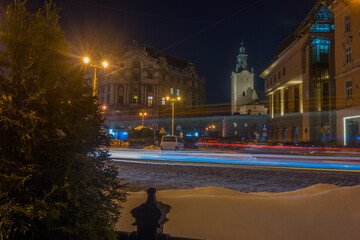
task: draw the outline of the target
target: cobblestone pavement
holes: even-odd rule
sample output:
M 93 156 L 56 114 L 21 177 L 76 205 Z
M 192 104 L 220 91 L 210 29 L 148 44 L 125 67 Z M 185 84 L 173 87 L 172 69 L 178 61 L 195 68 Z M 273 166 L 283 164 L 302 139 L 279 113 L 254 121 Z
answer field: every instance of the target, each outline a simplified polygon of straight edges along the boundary
M 138 163 L 118 162 L 113 162 L 119 169 L 119 177 L 124 179 L 124 183 L 128 183 L 127 191 L 136 191 L 145 190 L 149 187 L 154 187 L 159 190 L 180 189 L 188 189 L 197 187 L 214 186 L 231 189 L 242 192 L 286 192 L 304 188 L 316 184 L 333 184 L 339 186 L 352 186 L 360 184 L 360 173 L 321 171 L 297 170 L 271 169 L 251 168 L 237 168 L 223 167 L 201 166 L 167 165 Z

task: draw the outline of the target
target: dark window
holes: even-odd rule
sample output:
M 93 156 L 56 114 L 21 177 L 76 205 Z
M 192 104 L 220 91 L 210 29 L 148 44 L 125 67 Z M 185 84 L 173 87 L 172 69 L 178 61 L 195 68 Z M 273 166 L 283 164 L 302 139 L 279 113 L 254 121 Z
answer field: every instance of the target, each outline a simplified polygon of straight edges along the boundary
M 140 79 L 140 74 L 138 73 L 134 73 L 133 75 L 133 79 L 137 81 L 141 80 Z
M 312 86 L 315 88 L 320 88 L 322 83 L 328 81 L 329 79 L 329 58 L 330 40 L 324 38 L 311 36 L 311 64 L 310 69 Z
M 289 112 L 289 93 L 288 89 L 285 89 L 284 94 L 284 112 L 287 113 Z
M 146 88 L 146 92 L 148 93 L 153 91 L 153 89 L 152 85 L 147 85 Z
M 140 68 L 140 63 L 138 62 L 134 62 L 134 63 L 133 67 L 136 68 Z
M 299 88 L 298 86 L 294 88 L 294 112 L 299 112 L 300 108 L 299 110 L 300 104 L 299 92 Z
M 353 96 L 352 91 L 352 80 L 348 80 L 350 81 L 346 81 L 346 99 L 352 99 L 352 94 Z
M 351 62 L 352 58 L 352 51 L 351 47 L 346 47 L 345 50 L 345 64 L 347 64 Z
M 351 20 L 350 15 L 348 15 L 344 17 L 344 32 L 346 33 L 351 31 L 351 27 L 350 29 L 351 25 Z
M 123 97 L 124 96 L 118 96 L 118 104 L 123 105 L 124 103 L 124 101 L 122 100 L 124 100 Z
M 274 94 L 274 114 L 280 114 L 280 91 L 276 91 Z
M 286 72 L 286 67 L 283 67 L 283 76 L 285 76 Z

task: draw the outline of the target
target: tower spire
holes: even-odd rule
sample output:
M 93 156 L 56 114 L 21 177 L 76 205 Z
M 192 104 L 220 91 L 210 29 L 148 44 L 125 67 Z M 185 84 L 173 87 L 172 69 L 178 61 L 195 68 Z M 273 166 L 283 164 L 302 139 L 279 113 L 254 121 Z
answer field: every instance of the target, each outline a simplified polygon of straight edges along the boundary
M 241 47 L 239 49 L 239 53 L 237 57 L 237 62 L 235 72 L 241 72 L 243 70 L 248 70 L 247 59 L 248 55 L 245 52 L 245 47 L 242 41 L 241 43 Z

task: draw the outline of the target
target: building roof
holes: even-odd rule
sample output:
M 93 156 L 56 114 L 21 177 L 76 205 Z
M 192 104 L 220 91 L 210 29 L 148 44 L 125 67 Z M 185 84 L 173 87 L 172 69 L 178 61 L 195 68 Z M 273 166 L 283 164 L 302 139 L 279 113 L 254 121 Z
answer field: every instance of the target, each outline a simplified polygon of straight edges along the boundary
M 153 47 L 146 47 L 145 50 L 151 57 L 158 59 L 161 57 L 165 57 L 165 58 L 169 65 L 170 65 L 183 68 L 189 66 L 187 65 L 191 65 L 191 63 L 188 63 L 186 60 L 176 57 L 166 54 L 160 51 L 159 51 Z
M 163 57 L 165 58 L 167 63 L 172 66 L 182 68 L 184 68 L 188 66 L 193 66 L 193 64 L 186 61 L 186 60 L 176 57 L 169 55 L 161 51 L 159 51 L 154 47 L 144 44 L 137 44 L 135 41 L 134 44 L 130 46 L 125 47 L 123 50 L 123 54 L 132 49 L 137 49 L 146 51 L 150 57 L 154 58 L 158 60 Z
M 288 49 L 300 39 L 310 30 L 312 25 L 319 21 L 333 21 L 333 15 L 328 14 L 328 12 L 324 11 L 324 5 L 327 9 L 328 8 L 334 0 L 318 0 L 315 5 L 302 22 L 294 32 L 289 35 L 281 42 L 276 51 L 274 57 L 273 62 L 277 59 L 282 56 L 284 52 Z

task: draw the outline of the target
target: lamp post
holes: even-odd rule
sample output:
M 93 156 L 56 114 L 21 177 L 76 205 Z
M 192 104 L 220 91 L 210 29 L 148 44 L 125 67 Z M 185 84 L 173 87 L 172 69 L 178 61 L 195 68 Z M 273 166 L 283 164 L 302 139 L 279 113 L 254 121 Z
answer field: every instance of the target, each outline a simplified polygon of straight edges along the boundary
M 175 106 L 175 102 L 178 101 L 182 100 L 181 99 L 181 97 L 179 96 L 175 98 L 166 97 L 166 100 L 171 102 L 172 104 L 172 135 L 174 135 L 174 115 L 175 109 L 174 111 Z
M 84 57 L 83 60 L 85 64 L 90 64 L 90 68 L 91 66 L 94 70 L 93 88 L 93 97 L 98 96 L 98 87 L 97 70 L 99 69 L 108 67 L 108 62 L 104 60 L 100 62 L 100 61 L 93 60 L 92 63 L 89 57 Z
M 144 125 L 144 117 L 147 116 L 147 112 L 140 112 L 139 115 L 141 116 L 142 120 L 142 128 Z

